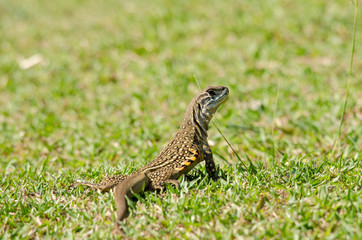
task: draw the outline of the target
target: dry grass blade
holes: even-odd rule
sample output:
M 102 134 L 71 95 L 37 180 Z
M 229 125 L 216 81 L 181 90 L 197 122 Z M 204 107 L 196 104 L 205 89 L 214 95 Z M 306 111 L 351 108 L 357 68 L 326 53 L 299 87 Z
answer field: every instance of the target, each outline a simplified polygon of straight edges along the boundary
M 355 8 L 354 14 L 354 18 L 353 35 L 352 40 L 351 55 L 349 68 L 349 72 L 347 80 L 346 91 L 345 98 L 342 110 L 339 127 L 337 135 L 335 138 L 331 154 L 331 156 L 332 158 L 337 144 L 339 141 L 340 136 L 346 107 L 348 98 L 350 81 L 352 73 L 352 69 L 354 56 L 355 44 L 356 29 L 357 23 L 358 4 L 358 0 L 356 0 L 355 4 L 352 0 L 353 5 L 354 4 Z

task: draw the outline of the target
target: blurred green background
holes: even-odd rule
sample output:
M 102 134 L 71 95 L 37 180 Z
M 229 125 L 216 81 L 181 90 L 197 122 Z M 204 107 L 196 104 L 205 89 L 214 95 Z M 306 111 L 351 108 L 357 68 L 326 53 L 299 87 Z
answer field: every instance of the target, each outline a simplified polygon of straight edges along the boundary
M 221 129 L 248 167 L 248 172 L 241 169 L 242 164 L 231 152 L 219 133 L 212 127 L 208 133 L 220 174 L 228 179 L 214 184 L 209 182 L 202 163 L 193 173 L 201 178 L 196 181 L 183 180 L 180 191 L 170 188 L 163 194 L 147 193 L 132 210 L 136 213 L 125 223 L 126 233 L 135 237 L 161 238 L 259 238 L 331 238 L 358 239 L 361 235 L 361 193 L 362 100 L 361 81 L 362 65 L 360 43 L 362 39 L 361 13 L 358 17 L 355 53 L 347 106 L 340 139 L 335 152 L 331 152 L 338 130 L 345 93 L 351 53 L 354 6 L 351 1 L 291 1 L 285 0 L 257 1 L 113 1 L 78 0 L 74 1 L 0 0 L 0 166 L 1 170 L 0 231 L 2 238 L 110 238 L 115 218 L 113 195 L 77 189 L 67 192 L 67 187 L 76 179 L 100 180 L 105 175 L 131 172 L 153 159 L 176 131 L 188 104 L 199 90 L 195 80 L 195 75 L 202 88 L 211 85 L 224 85 L 230 88 L 230 98 L 215 115 Z M 248 156 L 254 164 L 249 167 Z

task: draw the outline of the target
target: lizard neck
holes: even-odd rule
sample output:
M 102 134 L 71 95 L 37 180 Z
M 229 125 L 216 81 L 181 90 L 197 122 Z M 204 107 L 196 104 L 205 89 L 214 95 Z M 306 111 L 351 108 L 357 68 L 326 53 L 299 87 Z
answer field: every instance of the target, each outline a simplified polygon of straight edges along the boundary
M 183 121 L 181 125 L 180 130 L 188 131 L 189 132 L 197 137 L 198 139 L 203 140 L 207 140 L 208 135 L 207 132 L 209 128 L 209 121 L 207 117 L 202 114 L 201 106 L 195 100 L 190 103 L 185 113 Z

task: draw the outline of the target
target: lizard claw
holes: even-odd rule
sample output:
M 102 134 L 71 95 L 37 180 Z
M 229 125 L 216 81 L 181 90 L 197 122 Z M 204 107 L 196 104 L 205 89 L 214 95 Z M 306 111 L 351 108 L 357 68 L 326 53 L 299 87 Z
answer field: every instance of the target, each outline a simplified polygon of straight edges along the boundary
M 214 182 L 216 182 L 221 178 L 218 176 L 211 178 Z
M 179 182 L 177 180 L 173 179 L 168 179 L 164 181 L 157 184 L 152 183 L 151 186 L 152 189 L 155 190 L 160 190 L 162 192 L 164 188 L 165 184 L 166 183 L 173 184 L 179 191 Z
M 173 184 L 177 189 L 178 191 L 179 189 L 179 182 L 177 180 L 173 179 L 169 179 L 165 181 L 166 183 Z
M 223 177 L 218 176 L 214 176 L 210 178 L 212 179 L 211 180 L 215 183 L 219 181 L 220 180 L 224 180 L 225 181 L 227 180 Z
M 124 231 L 122 230 L 121 226 L 117 223 L 113 231 L 112 230 L 112 234 L 117 235 L 123 236 L 121 237 L 124 238 L 126 236 Z

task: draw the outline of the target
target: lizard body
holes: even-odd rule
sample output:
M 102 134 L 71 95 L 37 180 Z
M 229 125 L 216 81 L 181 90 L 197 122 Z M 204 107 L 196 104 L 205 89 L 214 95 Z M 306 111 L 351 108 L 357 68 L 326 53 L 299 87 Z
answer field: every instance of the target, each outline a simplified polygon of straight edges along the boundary
M 85 182 L 78 182 L 72 186 L 83 185 L 88 186 L 94 189 L 98 189 L 102 191 L 108 191 L 116 186 L 115 191 L 115 198 L 118 211 L 117 216 L 117 229 L 118 227 L 118 222 L 128 216 L 128 206 L 125 196 L 131 198 L 135 192 L 137 194 L 144 190 L 149 189 L 151 190 L 162 189 L 167 182 L 175 184 L 178 188 L 177 178 L 187 173 L 196 165 L 205 159 L 207 173 L 213 179 L 217 179 L 215 165 L 210 147 L 207 140 L 207 132 L 209 123 L 219 106 L 227 99 L 229 92 L 228 88 L 223 86 L 210 86 L 205 89 L 193 98 L 186 111 L 181 126 L 172 140 L 159 154 L 156 158 L 145 166 L 134 172 L 130 176 L 121 175 L 104 178 L 101 182 L 97 184 Z

